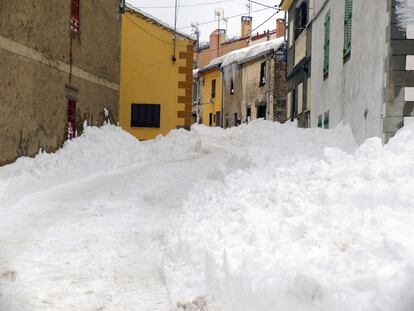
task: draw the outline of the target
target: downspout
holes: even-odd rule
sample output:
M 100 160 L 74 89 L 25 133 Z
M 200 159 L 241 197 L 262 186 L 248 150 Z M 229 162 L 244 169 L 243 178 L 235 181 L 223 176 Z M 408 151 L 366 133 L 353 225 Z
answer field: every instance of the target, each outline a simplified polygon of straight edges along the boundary
M 270 80 L 271 64 L 269 54 L 265 56 L 266 58 L 266 120 L 269 120 L 270 112 L 270 101 L 271 85 Z

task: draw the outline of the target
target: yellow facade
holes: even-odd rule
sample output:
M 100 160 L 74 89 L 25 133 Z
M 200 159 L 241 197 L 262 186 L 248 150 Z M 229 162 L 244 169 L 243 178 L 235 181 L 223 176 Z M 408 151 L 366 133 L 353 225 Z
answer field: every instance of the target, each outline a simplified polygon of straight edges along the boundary
M 219 69 L 213 69 L 208 71 L 201 74 L 203 79 L 202 98 L 202 123 L 207 126 L 221 126 L 222 110 L 222 77 L 221 73 Z M 212 93 L 213 87 L 213 80 L 215 80 L 215 87 L 216 89 L 214 98 Z
M 151 139 L 160 134 L 164 135 L 173 129 L 191 126 L 192 92 L 193 41 L 178 34 L 176 44 L 176 62 L 171 61 L 174 51 L 173 31 L 160 23 L 139 12 L 128 9 L 122 18 L 121 69 L 120 94 L 120 124 L 122 128 L 141 140 Z M 139 125 L 135 121 L 133 125 L 132 119 L 137 120 L 136 110 L 132 111 L 132 106 L 137 107 L 137 103 L 141 106 L 151 104 L 159 107 L 159 127 L 150 127 Z

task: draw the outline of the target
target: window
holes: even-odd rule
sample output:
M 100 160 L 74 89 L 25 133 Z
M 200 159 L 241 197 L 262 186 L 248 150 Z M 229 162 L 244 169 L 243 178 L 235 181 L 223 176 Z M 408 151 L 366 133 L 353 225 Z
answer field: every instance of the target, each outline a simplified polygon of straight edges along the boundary
M 78 34 L 80 29 L 80 0 L 71 0 L 71 23 L 70 21 L 71 31 L 74 33 Z
M 264 63 L 261 63 L 260 80 L 259 86 L 261 87 L 265 85 L 266 83 L 266 76 L 265 78 L 266 70 L 266 62 L 262 62 Z
M 325 129 L 329 129 L 329 111 L 328 111 L 324 113 L 324 123 L 323 121 L 324 127 Z
M 77 136 L 76 135 L 76 104 L 77 104 L 75 100 L 70 100 L 69 98 L 68 102 L 68 106 L 67 121 L 65 132 L 66 139 L 72 139 Z
M 209 113 L 209 126 L 212 126 L 213 120 L 213 114 L 211 113 Z
M 234 88 L 234 81 L 232 77 L 230 84 L 230 94 L 233 95 L 235 93 Z
M 215 122 L 217 127 L 220 127 L 221 125 L 221 114 L 218 110 L 215 115 Z
M 257 107 L 257 118 L 261 118 L 266 120 L 266 116 L 267 110 L 266 105 L 261 106 Z
M 139 127 L 156 128 L 160 128 L 160 104 L 131 104 L 131 127 Z
M 352 32 L 352 7 L 353 1 L 351 0 L 345 0 L 345 7 L 344 28 L 344 40 L 343 57 L 345 58 L 350 55 L 351 50 Z
M 251 118 L 251 108 L 249 107 L 247 107 L 246 114 L 246 121 L 249 122 Z
M 297 88 L 298 101 L 297 99 L 298 106 L 297 108 L 298 114 L 301 114 L 303 111 L 303 99 L 304 95 L 303 90 L 303 83 L 300 83 Z
M 320 115 L 318 117 L 318 128 L 322 128 L 323 121 L 323 117 L 324 116 Z
M 214 80 L 216 79 L 212 80 L 211 89 L 211 98 L 215 98 L 216 94 L 216 80 Z
M 236 113 L 234 113 L 234 125 L 237 126 L 238 124 L 238 114 Z
M 301 34 L 305 29 L 307 25 L 308 19 L 308 5 L 307 0 L 303 0 L 302 4 L 298 7 L 296 8 L 295 17 L 295 39 L 298 39 Z
M 324 32 L 324 54 L 323 73 L 324 77 L 326 78 L 329 72 L 329 60 L 330 40 L 330 13 L 328 13 L 325 18 L 325 22 L 324 27 L 325 27 Z

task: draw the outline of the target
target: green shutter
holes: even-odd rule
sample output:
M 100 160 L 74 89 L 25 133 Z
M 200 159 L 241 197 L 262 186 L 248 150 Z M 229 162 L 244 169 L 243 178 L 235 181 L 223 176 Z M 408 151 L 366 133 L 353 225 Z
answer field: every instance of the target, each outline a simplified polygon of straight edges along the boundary
M 345 0 L 345 7 L 344 28 L 344 41 L 343 56 L 345 57 L 349 55 L 351 51 L 352 33 L 352 11 L 353 1 L 351 0 Z
M 329 125 L 330 122 L 329 117 L 329 111 L 328 111 L 324 113 L 324 123 L 323 121 L 324 127 L 325 129 L 329 129 L 330 126 Z
M 325 18 L 325 22 L 324 39 L 324 59 L 323 72 L 324 76 L 328 74 L 329 72 L 329 59 L 330 39 L 330 13 L 328 13 Z
M 322 128 L 323 121 L 323 117 L 324 116 L 320 115 L 318 117 L 318 128 Z

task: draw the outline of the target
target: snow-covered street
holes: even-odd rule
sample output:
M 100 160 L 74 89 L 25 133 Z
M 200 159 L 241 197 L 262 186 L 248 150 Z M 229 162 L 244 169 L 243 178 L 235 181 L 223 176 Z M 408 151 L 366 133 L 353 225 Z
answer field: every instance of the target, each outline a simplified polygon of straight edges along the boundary
M 65 149 L 56 158 L 55 167 L 41 168 L 53 159 L 41 154 L 37 160 L 26 159 L 2 170 L 3 181 L 14 191 L 4 191 L 0 213 L 0 310 L 171 310 L 169 298 L 161 272 L 165 233 L 179 212 L 183 201 L 195 182 L 205 177 L 208 173 L 222 158 L 220 148 L 209 154 L 182 154 L 180 159 L 139 159 L 146 153 L 149 157 L 166 151 L 157 149 L 157 143 L 141 144 L 152 151 L 134 150 L 136 142 L 118 130 L 106 153 L 95 159 L 84 150 L 84 162 L 76 157 L 69 149 L 84 142 L 83 149 L 103 151 L 101 144 L 105 144 L 105 136 L 115 131 L 108 127 L 102 130 L 94 129 Z M 122 148 L 130 148 L 131 155 L 121 159 L 115 155 Z M 19 165 L 31 173 L 26 173 L 17 169 Z M 78 172 L 84 176 L 73 177 L 74 172 Z M 185 140 L 192 134 L 181 134 Z M 195 141 L 193 152 L 198 152 Z M 24 196 L 25 188 L 30 194 Z
M 265 311 L 274 310 L 297 311 L 319 310 L 342 311 L 412 311 L 414 306 L 413 271 L 414 200 L 412 196 L 414 183 L 414 127 L 404 129 L 385 147 L 376 137 L 357 147 L 348 127 L 341 126 L 334 130 L 306 129 L 264 121 L 255 121 L 250 124 L 227 130 L 197 126 L 190 132 L 179 130 L 152 141 L 139 142 L 115 126 L 88 127 L 84 135 L 68 143 L 55 154 L 40 153 L 35 159 L 24 158 L 0 169 L 0 311 L 75 310 L 95 311 L 102 310 L 136 310 Z

